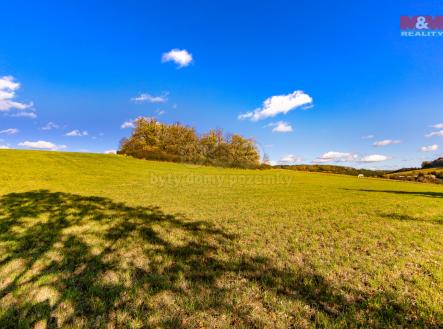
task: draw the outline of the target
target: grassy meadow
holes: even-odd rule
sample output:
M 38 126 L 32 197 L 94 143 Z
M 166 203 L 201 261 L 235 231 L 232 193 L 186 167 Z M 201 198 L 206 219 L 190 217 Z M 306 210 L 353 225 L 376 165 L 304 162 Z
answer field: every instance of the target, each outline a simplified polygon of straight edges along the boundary
M 362 328 L 443 328 L 443 186 L 347 176 L 279 170 L 238 170 L 139 160 L 115 155 L 6 150 L 0 150 L 0 328 Z

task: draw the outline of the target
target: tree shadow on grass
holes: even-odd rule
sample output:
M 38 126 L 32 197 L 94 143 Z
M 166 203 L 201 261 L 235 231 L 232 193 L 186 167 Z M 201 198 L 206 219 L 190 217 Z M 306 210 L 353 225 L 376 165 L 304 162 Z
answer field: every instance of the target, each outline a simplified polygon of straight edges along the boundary
M 44 190 L 21 193 L 11 193 L 0 198 L 0 250 L 4 252 L 0 257 L 0 328 L 61 327 L 114 328 L 129 327 L 134 328 L 163 327 L 176 328 L 215 327 L 247 327 L 256 328 L 290 326 L 298 327 L 300 323 L 322 326 L 332 325 L 384 327 L 395 324 L 410 326 L 434 326 L 436 321 L 416 316 L 418 310 L 391 293 L 368 294 L 331 283 L 311 266 L 280 268 L 268 257 L 240 255 L 234 236 L 205 221 L 191 221 L 182 216 L 165 214 L 157 207 L 132 207 L 101 197 L 90 197 Z M 305 314 L 292 314 L 288 310 L 281 319 L 274 317 L 281 303 L 303 303 L 301 311 L 307 307 L 310 311 Z M 259 307 L 264 311 L 258 315 L 253 312 Z
M 356 191 L 378 193 L 383 193 L 398 194 L 402 195 L 419 196 L 423 196 L 435 198 L 443 198 L 443 192 L 422 191 L 409 191 L 389 190 L 380 190 L 360 189 L 354 189 L 344 188 L 344 190 L 352 191 Z
M 443 225 L 443 218 L 429 219 L 423 219 L 418 217 L 414 217 L 406 214 L 392 213 L 379 213 L 379 217 L 380 216 L 387 219 L 400 221 L 403 222 L 418 222 L 436 224 Z
M 374 193 L 387 193 L 403 195 L 416 196 L 421 196 L 435 198 L 443 198 L 443 192 L 433 192 L 411 191 L 384 190 L 355 189 L 346 189 L 344 190 L 353 191 L 357 191 Z M 387 219 L 402 221 L 407 222 L 419 222 L 437 224 L 443 225 L 443 218 L 439 218 L 429 219 L 424 219 L 416 217 L 411 216 L 406 214 L 390 213 L 379 213 L 379 216 L 383 217 Z

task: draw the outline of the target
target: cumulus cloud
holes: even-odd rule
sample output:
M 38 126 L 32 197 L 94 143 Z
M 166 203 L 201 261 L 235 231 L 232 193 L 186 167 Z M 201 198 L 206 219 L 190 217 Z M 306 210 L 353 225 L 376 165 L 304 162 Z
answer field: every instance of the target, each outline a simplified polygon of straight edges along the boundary
M 272 131 L 275 132 L 283 133 L 292 132 L 293 130 L 292 126 L 288 123 L 283 121 L 278 121 L 280 122 L 272 123 L 268 124 L 267 127 L 273 127 Z
M 431 127 L 437 129 L 443 129 L 443 123 L 440 123 L 436 124 L 431 126 Z
M 73 130 L 65 134 L 65 136 L 73 137 L 77 137 L 86 136 L 88 135 L 88 132 L 87 131 Z
M 163 103 L 167 102 L 167 97 L 169 93 L 165 92 L 160 96 L 154 96 L 148 93 L 142 93 L 135 97 L 131 98 L 131 102 L 132 101 L 136 103 L 147 103 L 145 102 L 152 103 Z
M 436 136 L 443 137 L 443 130 L 438 131 L 432 132 L 424 136 L 428 138 Z
M 68 146 L 64 145 L 57 145 L 51 142 L 38 140 L 40 141 L 31 142 L 33 141 L 27 141 L 19 143 L 18 145 L 21 146 L 38 149 L 57 150 L 64 149 Z
M 0 145 L 0 149 L 9 149 L 9 146 L 7 145 Z
M 12 109 L 21 110 L 25 110 L 33 106 L 32 102 L 28 104 L 16 101 L 16 92 L 20 87 L 20 83 L 16 82 L 14 77 L 10 76 L 4 76 L 0 78 L 0 111 L 8 111 Z
M 330 151 L 317 158 L 312 161 L 314 163 L 349 162 L 355 162 L 368 163 L 385 161 L 389 159 L 389 157 L 383 155 L 375 154 L 360 156 L 358 154 L 346 152 L 342 152 Z
M 357 160 L 360 162 L 367 163 L 380 162 L 385 161 L 389 159 L 390 158 L 384 155 L 374 154 L 370 155 L 363 156 L 361 159 Z
M 439 146 L 436 144 L 432 144 L 434 145 L 424 146 L 419 149 L 423 152 L 430 152 L 435 151 L 439 149 Z
M 18 129 L 14 128 L 10 128 L 8 129 L 2 130 L 1 129 L 0 134 L 13 135 L 17 134 L 19 131 Z
M 56 123 L 52 122 L 48 122 L 48 123 L 40 129 L 45 130 L 50 130 L 59 128 L 59 127 Z
M 363 139 L 372 139 L 376 136 L 372 135 L 366 135 L 364 136 L 360 137 Z
M 318 157 L 311 162 L 315 163 L 319 163 L 336 162 L 350 162 L 355 161 L 358 159 L 358 155 L 352 153 L 344 152 L 329 151 Z
M 10 76 L 4 76 L 0 78 L 0 91 L 2 92 L 1 96 L 2 95 L 8 91 L 14 91 L 18 89 L 19 89 L 20 85 L 19 83 L 14 81 L 15 80 L 14 77 Z
M 191 53 L 184 49 L 173 49 L 168 52 L 164 53 L 162 56 L 162 61 L 163 63 L 168 62 L 173 62 L 180 68 L 188 66 L 193 60 L 193 57 Z
M 118 152 L 115 150 L 108 150 L 104 151 L 104 154 L 115 154 Z
M 130 119 L 122 123 L 120 127 L 122 129 L 130 128 L 134 128 L 135 127 L 135 123 L 138 119 L 143 118 L 147 120 L 153 119 L 152 118 L 144 116 L 138 116 L 138 117 L 134 119 Z
M 134 122 L 134 120 L 129 120 L 124 122 L 123 122 L 120 127 L 123 129 L 129 128 L 133 128 L 135 127 Z
M 398 140 L 393 140 L 387 139 L 385 140 L 378 141 L 373 143 L 373 146 L 380 147 L 386 146 L 390 145 L 399 144 L 402 142 Z
M 285 114 L 294 109 L 304 106 L 312 104 L 313 100 L 312 97 L 302 91 L 298 90 L 286 95 L 280 95 L 272 96 L 268 98 L 263 102 L 262 107 L 258 108 L 253 111 L 238 115 L 239 120 L 249 119 L 252 121 L 256 121 L 271 117 L 274 117 L 279 114 Z
M 302 160 L 301 158 L 295 155 L 290 154 L 282 157 L 279 161 L 279 162 L 284 163 L 292 163 L 301 162 Z

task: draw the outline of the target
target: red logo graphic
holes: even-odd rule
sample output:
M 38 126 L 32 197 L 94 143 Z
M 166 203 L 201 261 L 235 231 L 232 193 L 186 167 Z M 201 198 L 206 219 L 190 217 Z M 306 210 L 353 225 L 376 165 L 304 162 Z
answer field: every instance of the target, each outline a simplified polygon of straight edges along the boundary
M 431 30 L 429 31 L 436 30 L 443 30 L 443 16 L 400 16 L 400 30 L 418 30 L 422 31 Z

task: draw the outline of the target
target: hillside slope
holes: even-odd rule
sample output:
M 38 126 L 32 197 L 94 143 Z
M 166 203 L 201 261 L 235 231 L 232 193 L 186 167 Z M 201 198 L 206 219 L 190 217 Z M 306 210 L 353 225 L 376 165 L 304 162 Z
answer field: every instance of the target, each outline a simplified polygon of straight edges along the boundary
M 295 327 L 442 327 L 443 320 L 443 186 L 281 170 L 250 170 L 226 169 L 140 160 L 113 155 L 0 150 L 0 327 L 140 327 L 196 328 Z

